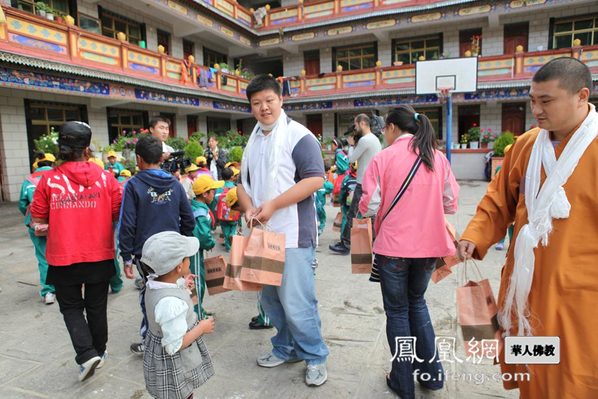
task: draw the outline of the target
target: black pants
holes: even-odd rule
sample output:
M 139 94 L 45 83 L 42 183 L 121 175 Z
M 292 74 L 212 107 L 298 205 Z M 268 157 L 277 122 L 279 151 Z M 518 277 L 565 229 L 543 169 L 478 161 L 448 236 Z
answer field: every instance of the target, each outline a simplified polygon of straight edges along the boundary
M 347 221 L 343 230 L 341 234 L 341 241 L 346 247 L 350 247 L 351 243 L 351 231 L 353 220 L 358 214 L 359 203 L 362 196 L 362 188 L 361 184 L 356 184 L 355 189 L 350 207 L 347 213 Z
M 74 348 L 76 352 L 76 363 L 81 364 L 96 356 L 102 356 L 105 352 L 108 335 L 107 312 L 107 300 L 109 280 L 96 283 L 76 284 L 55 284 L 57 300 Z M 84 297 L 81 291 L 84 286 Z

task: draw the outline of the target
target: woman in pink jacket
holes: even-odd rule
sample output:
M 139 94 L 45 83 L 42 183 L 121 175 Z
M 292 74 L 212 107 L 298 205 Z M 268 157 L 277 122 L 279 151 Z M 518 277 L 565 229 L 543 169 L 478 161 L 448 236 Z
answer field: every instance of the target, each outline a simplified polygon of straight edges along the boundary
M 373 250 L 379 272 L 384 306 L 387 317 L 387 337 L 393 359 L 391 372 L 387 379 L 387 385 L 403 399 L 414 398 L 414 377 L 427 389 L 435 390 L 443 388 L 444 373 L 441 363 L 436 360 L 435 335 L 424 297 L 427 286 L 436 263 L 437 258 L 455 254 L 455 247 L 445 229 L 445 214 L 456 213 L 459 188 L 453 175 L 448 161 L 442 153 L 436 149 L 436 135 L 427 117 L 414 111 L 412 107 L 404 105 L 388 113 L 384 133 L 388 147 L 374 157 L 365 173 L 363 184 L 363 194 L 359 206 L 361 214 L 365 216 L 375 216 L 375 239 Z M 404 356 L 405 351 L 400 336 L 411 340 L 411 356 Z

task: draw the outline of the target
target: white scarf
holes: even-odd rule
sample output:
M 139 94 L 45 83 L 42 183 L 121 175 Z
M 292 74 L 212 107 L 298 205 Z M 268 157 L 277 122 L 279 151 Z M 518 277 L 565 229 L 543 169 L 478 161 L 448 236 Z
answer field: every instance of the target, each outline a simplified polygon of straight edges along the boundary
M 268 173 L 267 186 L 264 191 L 266 198 L 259 198 L 263 202 L 273 199 L 280 194 L 276 189 L 276 184 L 278 180 L 279 157 L 283 152 L 282 146 L 283 140 L 283 136 L 287 129 L 287 115 L 281 108 L 281 113 L 278 119 L 272 128 L 270 133 L 271 139 L 271 144 L 268 150 Z M 260 129 L 263 130 L 263 126 L 259 121 L 254 128 L 249 139 L 242 157 L 242 184 L 244 189 L 250 197 L 253 197 L 252 189 L 247 179 L 248 175 L 248 162 L 247 158 L 250 153 L 251 149 L 255 142 L 257 133 Z
M 550 139 L 550 133 L 542 128 L 534 144 L 525 175 L 525 199 L 528 216 L 528 223 L 522 227 L 516 239 L 514 267 L 507 290 L 504 306 L 498 316 L 500 324 L 505 331 L 505 335 L 510 335 L 512 314 L 516 315 L 518 323 L 518 336 L 532 336 L 527 302 L 533 279 L 535 258 L 534 251 L 541 241 L 543 246 L 548 246 L 548 237 L 552 230 L 552 219 L 568 219 L 571 207 L 563 187 L 573 172 L 587 148 L 594 140 L 598 134 L 598 115 L 593 104 L 590 104 L 590 112 L 581 125 L 573 134 L 558 160 L 555 155 L 554 147 Z M 542 165 L 547 177 L 540 188 Z

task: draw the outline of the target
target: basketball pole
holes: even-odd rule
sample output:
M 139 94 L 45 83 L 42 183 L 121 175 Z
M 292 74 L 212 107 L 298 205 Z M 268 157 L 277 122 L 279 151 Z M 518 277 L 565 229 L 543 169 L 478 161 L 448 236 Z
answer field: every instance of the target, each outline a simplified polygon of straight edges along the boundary
M 452 95 L 449 89 L 447 96 L 447 103 L 446 101 L 447 109 L 446 114 L 447 124 L 446 133 L 447 131 L 446 146 L 445 144 L 446 152 L 446 156 L 450 164 L 451 163 L 452 143 Z

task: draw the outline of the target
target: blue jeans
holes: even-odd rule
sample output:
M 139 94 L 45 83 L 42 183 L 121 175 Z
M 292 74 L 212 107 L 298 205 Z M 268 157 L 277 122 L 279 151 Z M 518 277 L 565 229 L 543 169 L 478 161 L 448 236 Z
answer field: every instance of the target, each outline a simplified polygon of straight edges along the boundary
M 272 353 L 277 357 L 284 360 L 297 359 L 305 360 L 309 364 L 317 364 L 324 363 L 329 352 L 321 334 L 321 323 L 315 293 L 315 280 L 312 266 L 315 260 L 315 248 L 287 248 L 282 283 L 280 287 L 265 285 L 262 291 L 261 303 L 272 324 L 276 327 L 277 333 L 271 340 L 273 347 Z
M 426 388 L 434 390 L 442 388 L 444 377 L 442 364 L 435 359 L 430 363 L 435 354 L 435 334 L 424 297 L 431 275 L 435 268 L 436 258 L 411 259 L 407 258 L 396 258 L 376 255 L 377 264 L 379 269 L 384 307 L 387 318 L 387 338 L 393 359 L 398 352 L 397 337 L 415 337 L 415 347 L 411 350 L 421 362 L 415 359 L 401 359 L 397 356 L 393 361 L 388 384 L 403 399 L 415 398 L 414 376 L 418 377 L 420 384 Z M 422 379 L 422 373 L 427 375 Z

